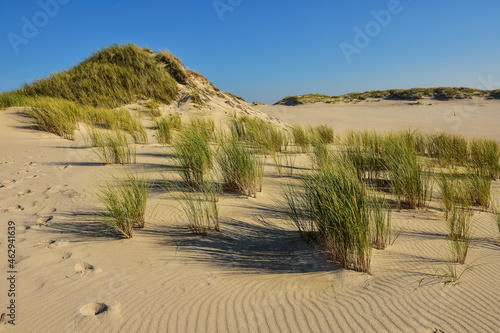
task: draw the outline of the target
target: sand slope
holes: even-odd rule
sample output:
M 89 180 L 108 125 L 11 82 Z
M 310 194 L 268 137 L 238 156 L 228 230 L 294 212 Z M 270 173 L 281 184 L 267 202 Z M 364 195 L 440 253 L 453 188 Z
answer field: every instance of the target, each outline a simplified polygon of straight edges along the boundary
M 393 212 L 393 224 L 405 232 L 385 251 L 374 250 L 371 275 L 342 270 L 325 255 L 303 243 L 290 225 L 283 220 L 274 200 L 279 192 L 279 180 L 268 158 L 263 192 L 254 200 L 225 195 L 221 203 L 222 226 L 224 233 L 201 237 L 191 235 L 173 200 L 161 187 L 159 172 L 172 172 L 165 157 L 166 149 L 159 145 L 138 146 L 137 160 L 150 168 L 148 173 L 155 182 L 149 208 L 156 214 L 145 230 L 137 232 L 132 240 L 114 239 L 96 220 L 94 207 L 98 204 L 91 191 L 100 180 L 124 167 L 103 166 L 91 149 L 85 148 L 80 137 L 73 143 L 50 134 L 33 131 L 28 126 L 28 120 L 11 109 L 0 112 L 0 240 L 0 272 L 7 272 L 6 244 L 8 220 L 17 224 L 17 325 L 0 328 L 17 332 L 362 332 L 498 332 L 500 324 L 500 242 L 495 223 L 487 213 L 476 214 L 476 244 L 466 261 L 475 267 L 463 275 L 458 285 L 445 287 L 435 273 L 443 267 L 447 254 L 442 215 L 436 203 L 427 211 Z M 351 115 L 344 115 L 343 127 L 374 127 L 375 118 L 353 116 L 361 111 L 353 108 Z M 481 123 L 482 134 L 493 136 L 493 123 L 498 115 L 491 110 Z M 7 281 L 2 277 L 0 285 L 2 307 L 6 304 Z M 300 107 L 295 107 L 297 120 L 301 119 Z M 378 117 L 394 117 L 391 110 Z M 313 107 L 304 119 L 317 110 Z M 332 117 L 334 124 L 339 124 L 338 118 Z

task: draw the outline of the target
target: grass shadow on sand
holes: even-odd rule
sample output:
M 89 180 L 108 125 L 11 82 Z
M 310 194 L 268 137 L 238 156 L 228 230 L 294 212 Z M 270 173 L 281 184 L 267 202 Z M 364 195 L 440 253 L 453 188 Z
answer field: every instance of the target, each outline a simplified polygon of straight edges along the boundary
M 230 218 L 221 220 L 222 233 L 214 232 L 205 237 L 192 235 L 188 229 L 179 227 L 149 228 L 141 231 L 142 234 L 156 237 L 163 234 L 161 243 L 179 247 L 177 248 L 191 259 L 213 263 L 222 267 L 252 273 L 272 273 L 276 274 L 293 273 L 329 272 L 341 269 L 340 265 L 333 263 L 327 255 L 308 245 L 301 240 L 296 231 L 282 229 L 267 223 L 261 218 L 253 224 Z

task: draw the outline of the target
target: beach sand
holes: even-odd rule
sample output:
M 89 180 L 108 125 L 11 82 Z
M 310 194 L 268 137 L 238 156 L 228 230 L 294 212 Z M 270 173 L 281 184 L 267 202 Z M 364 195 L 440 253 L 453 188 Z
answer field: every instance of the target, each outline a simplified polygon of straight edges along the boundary
M 325 254 L 302 241 L 292 225 L 284 219 L 276 203 L 283 180 L 277 176 L 270 157 L 266 162 L 263 192 L 255 199 L 226 194 L 221 200 L 221 233 L 213 233 L 206 237 L 192 235 L 175 201 L 162 187 L 161 173 L 172 173 L 171 163 L 164 157 L 170 150 L 158 144 L 138 145 L 136 166 L 104 166 L 91 148 L 86 148 L 79 132 L 76 141 L 68 141 L 54 135 L 33 130 L 28 119 L 16 113 L 16 107 L 0 112 L 0 270 L 2 274 L 0 286 L 2 312 L 7 312 L 8 298 L 7 223 L 12 220 L 16 226 L 16 326 L 0 326 L 0 330 L 25 332 L 498 332 L 500 325 L 500 240 L 496 224 L 489 213 L 475 213 L 474 245 L 467 259 L 472 268 L 464 273 L 456 285 L 446 287 L 439 276 L 444 271 L 448 254 L 444 218 L 435 199 L 428 210 L 403 210 L 392 214 L 394 228 L 403 232 L 387 250 L 373 250 L 372 275 L 342 269 Z M 500 105 L 499 101 L 468 100 L 448 102 L 424 101 L 424 105 L 413 106 L 401 101 L 362 102 L 357 104 L 284 106 L 259 106 L 261 110 L 287 123 L 315 124 L 324 123 L 333 125 L 336 133 L 349 129 L 400 129 L 443 130 L 477 136 L 500 139 Z M 155 181 L 148 207 L 152 217 L 144 230 L 138 230 L 130 240 L 113 238 L 97 219 L 95 208 L 100 206 L 92 192 L 103 180 L 128 168 L 139 170 L 141 166 L 147 167 L 147 175 Z M 492 183 L 495 190 L 500 189 L 497 181 Z M 303 155 L 298 158 L 307 161 L 308 157 Z

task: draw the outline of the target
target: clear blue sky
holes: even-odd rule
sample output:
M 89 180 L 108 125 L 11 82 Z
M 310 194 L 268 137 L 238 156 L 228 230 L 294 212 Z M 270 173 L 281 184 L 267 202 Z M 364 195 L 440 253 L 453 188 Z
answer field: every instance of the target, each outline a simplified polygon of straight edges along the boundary
M 133 43 L 156 50 L 168 49 L 181 59 L 187 67 L 200 72 L 221 89 L 242 96 L 248 101 L 272 103 L 288 95 L 319 93 L 331 95 L 377 89 L 446 86 L 463 86 L 499 89 L 498 83 L 488 88 L 479 78 L 492 78 L 494 82 L 500 82 L 500 0 L 399 0 L 384 1 L 362 0 L 314 0 L 308 1 L 286 0 L 148 0 L 143 1 L 71 0 L 42 0 L 41 3 L 61 2 L 56 13 L 44 14 L 55 10 L 52 5 L 45 11 L 37 0 L 14 1 L 10 0 L 0 3 L 0 91 L 11 90 L 27 82 L 73 66 L 98 49 L 114 43 Z M 348 64 L 340 45 L 356 47 L 358 53 L 352 53 Z M 364 34 L 369 27 L 370 41 L 355 39 L 357 26 Z M 383 15 L 381 24 L 376 22 L 371 12 L 390 12 L 390 21 Z M 39 24 L 38 31 L 29 30 L 29 24 Z M 219 13 L 213 4 L 219 4 Z

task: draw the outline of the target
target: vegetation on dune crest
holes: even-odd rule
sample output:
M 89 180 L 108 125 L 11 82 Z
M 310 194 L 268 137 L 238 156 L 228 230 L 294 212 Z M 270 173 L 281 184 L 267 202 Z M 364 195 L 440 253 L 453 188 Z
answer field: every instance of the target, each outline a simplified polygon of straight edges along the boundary
M 169 104 L 174 98 L 177 92 L 176 81 L 169 72 L 162 67 L 148 52 L 135 45 L 127 44 L 125 45 L 113 45 L 97 52 L 78 65 L 68 70 L 54 74 L 46 78 L 38 80 L 19 89 L 18 93 L 25 96 L 47 96 L 66 99 L 83 105 L 107 107 L 115 107 L 141 99 L 147 99 L 151 98 Z
M 426 97 L 440 100 L 457 99 L 471 98 L 476 96 L 485 97 L 489 99 L 500 98 L 500 94 L 499 90 L 492 91 L 476 89 L 464 87 L 439 87 L 435 88 L 422 88 L 400 89 L 379 90 L 362 92 L 358 92 L 335 96 L 330 96 L 319 94 L 311 94 L 292 96 L 286 97 L 274 104 L 289 105 L 295 105 L 321 102 L 326 103 L 337 103 L 341 101 L 348 102 L 353 102 L 365 100 L 369 98 L 376 99 L 401 100 L 417 100 Z

